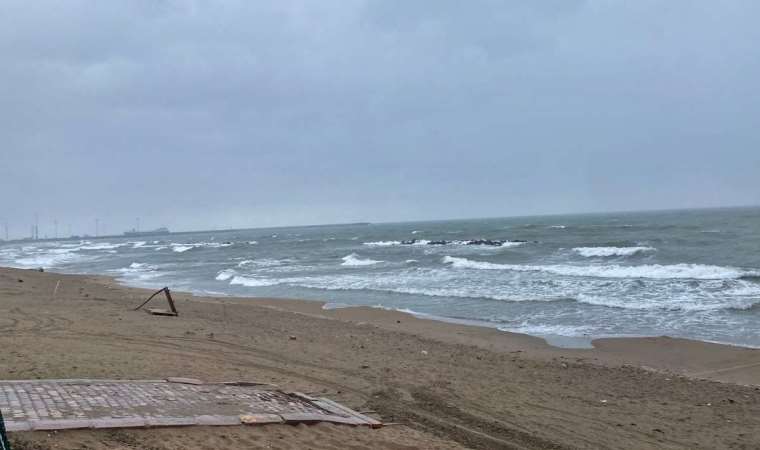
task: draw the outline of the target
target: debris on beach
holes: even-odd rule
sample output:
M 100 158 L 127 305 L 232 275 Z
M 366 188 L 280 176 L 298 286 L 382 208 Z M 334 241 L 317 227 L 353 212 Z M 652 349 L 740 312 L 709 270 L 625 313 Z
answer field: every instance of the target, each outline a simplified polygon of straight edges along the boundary
M 379 421 L 326 398 L 311 397 L 305 394 L 274 389 L 265 383 L 239 382 L 226 382 L 208 383 L 194 378 L 177 377 L 161 380 L 106 380 L 84 379 L 0 381 L 0 390 L 12 395 L 0 397 L 0 408 L 14 412 L 4 420 L 7 431 L 52 431 L 66 429 L 167 427 L 182 426 L 226 426 L 274 423 L 293 424 L 320 422 L 377 428 L 384 425 Z M 69 398 L 65 403 L 60 398 Z
M 150 308 L 146 311 L 152 315 L 167 316 L 178 316 L 178 311 L 177 311 L 169 289 L 168 287 L 163 287 L 165 288 L 160 289 L 154 293 L 144 302 L 133 311 L 136 311 L 142 308 L 149 302 L 157 295 L 162 292 L 164 293 L 170 308 L 170 310 L 163 309 L 157 308 Z

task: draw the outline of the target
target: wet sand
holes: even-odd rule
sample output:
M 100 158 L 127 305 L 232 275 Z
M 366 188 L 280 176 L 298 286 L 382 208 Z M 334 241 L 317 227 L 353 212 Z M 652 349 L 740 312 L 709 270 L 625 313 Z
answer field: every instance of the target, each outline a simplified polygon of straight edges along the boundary
M 591 350 L 553 348 L 540 339 L 496 330 L 420 319 L 401 313 L 368 308 L 324 310 L 318 301 L 197 297 L 175 292 L 180 317 L 160 317 L 133 310 L 151 291 L 120 286 L 109 278 L 0 269 L 0 379 L 64 378 L 160 378 L 182 375 L 212 381 L 244 380 L 272 383 L 284 389 L 319 394 L 397 424 L 378 430 L 329 425 L 70 431 L 54 433 L 12 433 L 15 449 L 82 449 L 279 448 L 283 449 L 414 448 L 542 449 L 565 448 L 621 449 L 760 448 L 760 387 L 760 351 L 672 338 L 608 339 L 595 341 Z

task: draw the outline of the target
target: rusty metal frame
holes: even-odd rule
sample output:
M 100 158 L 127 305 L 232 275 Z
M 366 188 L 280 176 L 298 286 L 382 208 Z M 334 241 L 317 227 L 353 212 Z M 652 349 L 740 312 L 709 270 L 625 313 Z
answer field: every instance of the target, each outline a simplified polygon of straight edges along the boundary
M 162 292 L 164 293 L 170 308 L 170 310 L 156 309 L 149 309 L 148 312 L 155 315 L 175 316 L 179 315 L 168 287 L 163 287 L 165 288 L 160 289 L 154 293 L 144 302 L 133 311 L 136 311 L 144 307 L 148 303 L 157 295 Z

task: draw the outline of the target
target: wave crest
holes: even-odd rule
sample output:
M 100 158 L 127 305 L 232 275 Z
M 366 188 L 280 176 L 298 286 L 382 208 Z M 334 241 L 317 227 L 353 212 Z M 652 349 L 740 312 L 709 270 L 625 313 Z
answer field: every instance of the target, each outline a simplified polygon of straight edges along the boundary
M 276 280 L 260 278 L 255 278 L 240 276 L 233 276 L 230 282 L 231 285 L 240 285 L 248 287 L 258 287 L 273 286 L 279 284 L 280 282 Z
M 377 241 L 373 242 L 365 242 L 362 244 L 366 246 L 377 247 L 385 247 L 402 245 L 401 241 Z
M 415 239 L 400 241 L 383 241 L 365 242 L 362 244 L 366 246 L 377 247 L 406 246 L 470 246 L 496 248 L 502 247 L 503 248 L 513 247 L 525 244 L 527 241 L 514 240 L 516 241 L 506 240 L 480 239 L 466 240 L 437 240 Z
M 697 279 L 708 280 L 737 279 L 748 276 L 754 276 L 759 273 L 731 267 L 727 267 L 697 264 L 651 265 L 628 266 L 616 265 L 584 266 L 560 265 L 526 265 L 502 264 L 470 260 L 466 258 L 447 256 L 443 258 L 443 263 L 450 264 L 453 268 L 480 270 L 504 270 L 522 272 L 543 272 L 566 276 L 606 278 L 637 278 L 660 279 Z
M 221 271 L 220 271 L 215 278 L 216 280 L 221 281 L 225 281 L 230 279 L 237 275 L 236 271 L 232 269 L 225 269 Z
M 573 251 L 585 257 L 601 257 L 624 256 L 631 256 L 640 253 L 654 252 L 656 249 L 652 247 L 642 246 L 637 246 L 635 247 L 579 247 L 573 248 Z
M 362 259 L 355 253 L 346 256 L 342 258 L 344 262 L 340 265 L 345 266 L 365 266 L 377 264 L 383 261 L 379 261 L 370 259 Z

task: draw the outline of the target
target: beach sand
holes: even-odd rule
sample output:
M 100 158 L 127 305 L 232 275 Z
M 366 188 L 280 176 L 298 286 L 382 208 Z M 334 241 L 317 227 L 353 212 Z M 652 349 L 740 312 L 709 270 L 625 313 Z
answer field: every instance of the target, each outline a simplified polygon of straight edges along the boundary
M 401 313 L 368 308 L 324 310 L 317 301 L 196 297 L 174 292 L 180 317 L 158 317 L 134 310 L 152 291 L 120 286 L 110 278 L 0 269 L 0 379 L 71 378 L 151 379 L 182 375 L 210 381 L 257 381 L 333 399 L 359 411 L 368 411 L 394 425 L 377 430 L 334 425 L 92 430 L 11 434 L 14 449 L 230 449 L 253 448 L 304 449 L 422 448 L 531 449 L 689 449 L 760 449 L 760 387 L 760 351 L 670 338 L 610 339 L 594 341 L 594 350 L 556 349 L 537 338 L 490 329 L 423 320 Z M 160 298 L 154 306 L 164 307 Z

